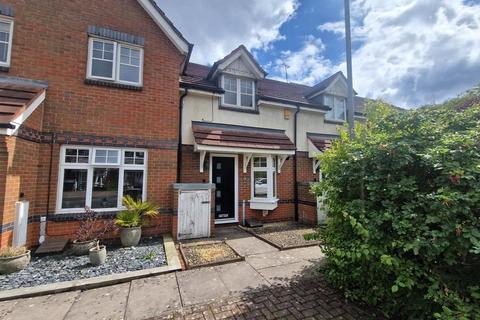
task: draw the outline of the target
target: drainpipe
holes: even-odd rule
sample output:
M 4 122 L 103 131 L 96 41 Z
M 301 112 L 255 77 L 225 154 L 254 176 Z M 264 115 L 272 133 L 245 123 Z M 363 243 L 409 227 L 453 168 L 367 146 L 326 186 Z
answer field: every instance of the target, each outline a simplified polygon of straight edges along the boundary
M 178 139 L 177 162 L 177 175 L 176 182 L 179 183 L 181 182 L 182 156 L 182 129 L 183 107 L 183 101 L 186 96 L 187 96 L 188 92 L 188 88 L 185 88 L 185 92 L 180 96 L 179 107 L 179 126 Z
M 50 209 L 49 211 L 50 204 L 51 184 L 52 177 L 53 159 L 53 154 L 54 144 L 56 139 L 55 134 L 54 132 L 51 132 L 50 143 L 50 153 L 49 166 L 48 181 L 47 192 L 46 213 L 45 226 L 45 230 L 47 230 L 46 225 L 48 222 L 48 217 L 50 214 Z
M 295 221 L 299 221 L 298 202 L 298 194 L 297 163 L 297 116 L 300 110 L 300 108 L 297 104 L 296 108 L 297 108 L 294 115 L 294 136 L 295 154 L 293 158 L 294 175 L 293 179 L 294 183 L 294 193 L 295 213 Z

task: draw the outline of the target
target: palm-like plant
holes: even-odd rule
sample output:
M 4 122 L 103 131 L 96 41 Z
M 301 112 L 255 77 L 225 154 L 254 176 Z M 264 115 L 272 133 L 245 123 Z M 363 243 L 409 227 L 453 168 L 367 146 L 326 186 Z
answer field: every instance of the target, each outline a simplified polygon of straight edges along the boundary
M 154 217 L 158 215 L 158 206 L 152 203 L 141 201 L 143 200 L 134 200 L 131 196 L 127 195 L 121 200 L 126 209 L 118 213 L 115 222 L 118 226 L 125 228 L 138 227 L 145 224 L 145 219 Z

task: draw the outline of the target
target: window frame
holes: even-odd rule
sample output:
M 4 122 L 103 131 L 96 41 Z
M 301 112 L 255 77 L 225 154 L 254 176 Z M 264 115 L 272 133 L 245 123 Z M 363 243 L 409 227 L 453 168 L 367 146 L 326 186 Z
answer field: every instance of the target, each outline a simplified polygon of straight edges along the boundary
M 347 117 L 346 103 L 346 99 L 345 97 L 331 94 L 324 94 L 323 97 L 323 104 L 331 108 L 325 115 L 325 120 L 330 121 L 345 122 Z M 337 112 L 337 108 L 336 99 L 337 99 L 340 98 L 343 100 L 343 111 L 344 117 L 341 119 L 336 117 Z M 329 106 L 328 105 L 326 101 L 327 97 L 331 97 L 333 102 L 333 107 Z M 333 117 L 329 116 L 330 111 L 331 112 L 333 113 Z
M 140 46 L 133 45 L 128 43 L 112 40 L 99 37 L 94 37 L 90 36 L 88 40 L 87 74 L 87 79 L 98 80 L 103 80 L 116 83 L 130 85 L 139 87 L 143 87 L 144 57 L 144 48 Z M 92 74 L 93 47 L 93 42 L 95 41 L 113 44 L 114 48 L 113 52 L 113 56 L 112 77 L 110 78 L 108 77 L 96 76 Z M 139 60 L 140 58 L 139 71 L 139 82 L 133 82 L 120 79 L 120 56 L 122 47 L 138 50 L 140 51 Z
M 2 16 L 0 18 L 0 22 L 9 23 L 10 25 L 9 33 L 9 37 L 7 53 L 7 60 L 6 62 L 0 61 L 0 66 L 5 67 L 10 67 L 11 63 L 11 54 L 13 43 L 14 22 L 14 20 L 13 19 Z
M 225 94 L 222 94 L 221 102 L 223 106 L 242 109 L 253 110 L 257 107 L 255 106 L 256 96 L 255 88 L 256 88 L 255 80 L 250 78 L 242 77 L 229 74 L 221 74 L 221 88 L 225 91 L 225 77 L 232 78 L 236 80 L 236 100 L 237 104 L 230 104 L 225 102 Z M 252 86 L 252 106 L 241 106 L 241 97 L 242 96 L 241 89 L 241 80 L 246 80 L 251 82 Z M 229 93 L 234 91 L 228 90 Z M 247 95 L 246 93 L 242 95 Z
M 253 155 L 251 161 L 251 200 L 266 201 L 273 201 L 278 199 L 277 196 L 278 189 L 277 180 L 278 182 L 276 157 L 272 155 Z M 255 187 L 254 172 L 267 172 L 267 197 L 255 197 Z M 266 158 L 266 167 L 254 167 L 255 158 Z
M 96 146 L 68 145 L 61 145 L 60 152 L 59 171 L 58 175 L 57 188 L 56 214 L 77 213 L 84 210 L 85 206 L 91 207 L 92 203 L 93 183 L 93 173 L 96 168 L 119 168 L 118 181 L 118 190 L 117 206 L 110 208 L 92 208 L 96 211 L 101 212 L 117 211 L 125 208 L 122 203 L 124 188 L 124 175 L 125 171 L 143 171 L 142 200 L 145 201 L 147 196 L 148 154 L 147 149 L 135 148 L 119 148 Z M 62 208 L 64 178 L 64 174 L 66 169 L 72 169 L 87 170 L 87 179 L 85 201 L 85 205 L 80 208 Z M 115 164 L 109 164 L 95 163 L 95 150 L 119 150 L 119 161 Z M 89 150 L 89 159 L 88 163 L 70 163 L 65 161 L 66 149 L 78 149 Z M 144 164 L 124 164 L 125 151 L 144 152 Z

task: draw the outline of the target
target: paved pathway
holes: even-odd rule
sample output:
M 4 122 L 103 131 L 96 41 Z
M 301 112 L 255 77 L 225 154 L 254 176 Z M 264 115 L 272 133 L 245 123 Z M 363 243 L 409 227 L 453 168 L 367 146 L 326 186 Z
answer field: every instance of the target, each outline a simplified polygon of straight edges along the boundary
M 313 271 L 323 256 L 319 247 L 314 247 L 280 251 L 260 240 L 238 229 L 227 228 L 217 232 L 217 238 L 228 238 L 227 242 L 238 252 L 245 257 L 245 261 L 218 266 L 173 273 L 136 280 L 122 284 L 84 291 L 78 291 L 12 301 L 0 302 L 0 319 L 47 319 L 51 320 L 140 319 L 326 319 L 362 319 L 362 313 L 358 308 L 343 301 L 338 294 L 331 290 Z

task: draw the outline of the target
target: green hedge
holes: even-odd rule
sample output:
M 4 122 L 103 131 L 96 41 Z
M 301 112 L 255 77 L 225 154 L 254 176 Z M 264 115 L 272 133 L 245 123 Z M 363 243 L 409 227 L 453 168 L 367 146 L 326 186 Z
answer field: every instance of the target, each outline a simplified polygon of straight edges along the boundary
M 432 106 L 409 111 L 397 111 L 381 103 L 370 106 L 367 123 L 356 127 L 356 138 L 351 140 L 344 131 L 331 150 L 321 155 L 321 169 L 326 178 L 313 189 L 316 194 L 327 191 L 328 221 L 320 236 L 324 242 L 327 259 L 324 272 L 328 280 L 343 290 L 348 298 L 359 300 L 378 307 L 389 317 L 407 319 L 480 319 L 480 100 L 478 92 L 470 92 L 442 105 Z

